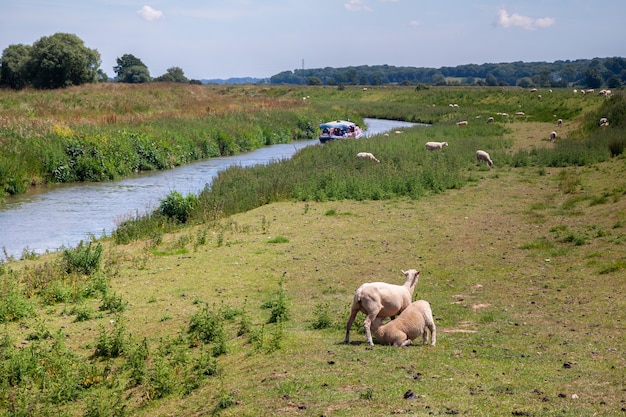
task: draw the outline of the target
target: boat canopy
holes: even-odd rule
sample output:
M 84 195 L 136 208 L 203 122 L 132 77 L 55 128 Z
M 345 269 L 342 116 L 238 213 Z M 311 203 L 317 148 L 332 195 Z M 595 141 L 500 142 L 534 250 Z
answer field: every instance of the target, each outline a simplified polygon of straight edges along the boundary
M 327 122 L 319 125 L 319 128 L 323 130 L 324 129 L 331 129 L 338 128 L 345 131 L 351 126 L 356 127 L 356 124 L 352 122 L 348 121 L 340 120 L 336 120 L 338 121 Z

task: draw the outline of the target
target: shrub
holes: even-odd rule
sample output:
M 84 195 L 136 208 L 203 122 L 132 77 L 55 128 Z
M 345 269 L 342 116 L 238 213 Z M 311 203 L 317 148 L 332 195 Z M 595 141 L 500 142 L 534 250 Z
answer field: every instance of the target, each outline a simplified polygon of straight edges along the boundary
M 118 357 L 127 350 L 129 342 L 124 323 L 121 317 L 118 316 L 113 322 L 113 329 L 108 333 L 104 327 L 105 326 L 101 326 L 98 338 L 94 355 L 95 357 L 113 358 Z
M 197 197 L 189 193 L 185 198 L 179 193 L 173 190 L 169 195 L 162 199 L 158 210 L 160 214 L 184 224 L 185 224 L 197 203 Z
M 16 288 L 9 286 L 0 293 L 0 323 L 3 323 L 15 321 L 34 315 L 34 310 L 32 306 L 28 301 L 26 297 L 21 294 Z
M 188 328 L 188 332 L 192 337 L 205 343 L 210 343 L 224 337 L 224 333 L 223 320 L 219 312 L 210 309 L 208 305 L 205 305 L 202 310 L 194 314 L 190 319 Z
M 103 248 L 101 243 L 90 242 L 86 244 L 81 240 L 77 247 L 73 249 L 65 249 L 63 252 L 63 262 L 67 273 L 75 272 L 90 275 L 99 269 L 100 265 Z
M 331 327 L 332 323 L 332 317 L 329 310 L 329 303 L 321 304 L 316 305 L 314 312 L 314 318 L 312 324 L 312 329 L 323 329 Z
M 262 306 L 264 308 L 268 308 L 271 310 L 271 314 L 268 323 L 277 323 L 289 320 L 290 316 L 289 308 L 287 302 L 287 298 L 286 291 L 284 288 L 284 273 L 279 282 L 279 288 L 275 296 L 263 303 Z

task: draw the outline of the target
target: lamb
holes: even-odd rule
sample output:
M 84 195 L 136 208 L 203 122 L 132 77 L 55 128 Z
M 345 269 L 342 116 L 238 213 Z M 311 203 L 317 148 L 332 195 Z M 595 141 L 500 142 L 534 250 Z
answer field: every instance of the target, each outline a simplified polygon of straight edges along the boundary
M 383 318 L 390 317 L 394 317 L 399 314 L 411 304 L 412 296 L 420 275 L 420 271 L 413 269 L 401 272 L 405 275 L 406 279 L 403 285 L 398 285 L 381 282 L 372 282 L 362 284 L 355 292 L 351 309 L 351 313 L 347 323 L 344 343 L 349 343 L 350 330 L 358 312 L 362 312 L 367 315 L 364 324 L 368 345 L 373 345 L 373 343 L 370 329 L 372 321 L 378 317 Z
M 378 163 L 380 163 L 380 159 L 379 161 L 372 153 L 366 152 L 360 152 L 355 155 L 359 158 L 367 158 L 374 161 Z
M 411 344 L 412 340 L 416 339 L 421 335 L 424 344 L 428 343 L 428 335 L 430 332 L 430 345 L 435 346 L 436 342 L 436 329 L 430 305 L 426 300 L 419 300 L 412 303 L 395 319 L 385 324 L 382 324 L 383 319 L 379 317 L 373 321 L 372 326 L 376 339 L 379 343 L 399 347 L 407 346 Z
M 468 121 L 460 121 L 456 123 L 458 126 L 464 126 L 468 125 Z
M 493 166 L 493 162 L 490 157 L 488 153 L 482 150 L 478 150 L 476 153 L 476 157 L 479 163 L 482 161 L 486 162 L 491 168 Z
M 557 135 L 556 131 L 552 131 L 549 136 L 551 142 L 554 142 L 556 140 L 557 136 Z
M 429 150 L 441 150 L 443 146 L 448 146 L 448 143 L 446 142 L 427 142 L 425 145 L 426 149 Z

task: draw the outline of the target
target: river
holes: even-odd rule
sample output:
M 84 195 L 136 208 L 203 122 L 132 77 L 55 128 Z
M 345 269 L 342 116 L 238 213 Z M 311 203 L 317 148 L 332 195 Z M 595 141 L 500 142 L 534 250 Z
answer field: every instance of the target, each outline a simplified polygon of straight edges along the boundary
M 122 220 L 152 211 L 159 206 L 160 200 L 175 190 L 183 195 L 197 194 L 205 188 L 219 172 L 231 166 L 250 166 L 291 158 L 300 148 L 320 144 L 317 139 L 269 146 L 247 153 L 229 157 L 211 158 L 166 171 L 150 172 L 112 182 L 62 184 L 42 187 L 24 195 L 8 198 L 5 205 L 0 207 L 0 261 L 11 258 L 18 259 L 26 252 L 39 254 L 56 251 L 66 247 L 74 247 L 82 240 L 87 240 L 92 236 L 97 238 L 112 232 Z M 409 123 L 389 120 L 365 119 L 367 128 L 366 135 L 370 136 L 413 125 Z

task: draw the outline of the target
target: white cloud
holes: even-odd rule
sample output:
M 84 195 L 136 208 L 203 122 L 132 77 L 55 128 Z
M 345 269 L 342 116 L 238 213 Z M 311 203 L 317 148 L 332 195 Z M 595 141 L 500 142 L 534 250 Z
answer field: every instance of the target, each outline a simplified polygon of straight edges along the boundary
M 156 10 L 151 7 L 146 5 L 137 11 L 138 15 L 144 19 L 145 20 L 150 21 L 158 19 L 163 17 L 164 15 L 162 11 Z
M 553 25 L 556 20 L 549 17 L 536 19 L 526 16 L 521 15 L 516 13 L 510 14 L 504 9 L 500 9 L 498 15 L 498 25 L 504 28 L 515 27 L 519 27 L 528 30 L 534 30 L 540 28 L 546 28 Z
M 348 0 L 344 5 L 345 8 L 349 11 L 371 11 L 371 8 L 365 4 L 365 0 Z
M 421 25 L 421 22 L 417 20 L 411 20 L 409 23 L 410 26 L 416 27 Z

